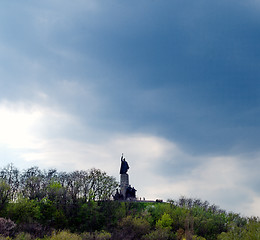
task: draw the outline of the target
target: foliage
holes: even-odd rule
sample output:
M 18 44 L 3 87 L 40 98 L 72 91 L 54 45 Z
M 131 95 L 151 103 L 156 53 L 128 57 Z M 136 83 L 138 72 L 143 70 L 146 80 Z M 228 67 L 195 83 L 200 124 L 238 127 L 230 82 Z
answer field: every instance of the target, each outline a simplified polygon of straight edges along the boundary
M 115 179 L 98 169 L 93 169 L 86 171 L 62 172 L 52 169 L 43 171 L 36 167 L 19 172 L 12 164 L 0 170 L 0 218 L 0 233 L 3 240 L 16 235 L 16 239 L 31 239 L 42 238 L 46 240 L 55 239 L 98 239 L 102 240 L 115 239 L 144 239 L 172 239 L 180 240 L 187 239 L 204 240 L 253 239 L 259 239 L 259 218 L 247 219 L 235 213 L 228 213 L 215 205 L 211 205 L 206 201 L 182 197 L 177 200 L 170 200 L 166 203 L 156 202 L 122 201 L 111 201 L 112 196 L 118 184 Z
M 89 198 L 92 200 L 106 200 L 110 199 L 110 198 L 114 192 L 114 191 L 118 186 L 118 185 L 114 177 L 108 176 L 107 177 L 106 173 L 101 171 L 102 170 L 95 169 L 91 169 L 89 175 L 90 180 L 90 184 L 91 194 Z
M 39 203 L 40 210 L 41 214 L 40 223 L 44 224 L 46 226 L 50 226 L 55 228 L 58 229 L 66 227 L 68 224 L 68 220 L 64 212 L 57 203 L 52 201 L 47 198 L 43 198 Z
M 30 200 L 26 198 L 19 198 L 14 204 L 14 202 L 9 204 L 7 208 L 8 217 L 13 220 L 17 223 L 29 223 L 40 220 L 41 216 L 40 208 L 38 203 L 34 200 Z
M 20 190 L 24 197 L 28 198 L 31 200 L 39 200 L 43 198 L 45 193 L 42 187 L 44 187 L 43 186 L 42 182 L 44 177 L 42 171 L 37 167 L 31 167 L 23 172 L 20 176 L 21 190 Z
M 156 228 L 159 229 L 157 228 L 165 229 L 170 231 L 172 227 L 173 221 L 169 214 L 168 213 L 164 213 L 160 219 L 156 222 Z
M 20 178 L 19 172 L 17 168 L 15 168 L 13 164 L 10 164 L 0 170 L 0 180 L 4 182 L 10 187 L 9 189 L 8 196 L 10 200 L 14 200 L 18 191 L 19 186 Z
M 141 239 L 142 236 L 146 234 L 150 231 L 150 226 L 148 222 L 145 219 L 133 217 L 131 216 L 127 216 L 127 217 L 122 219 L 122 221 L 118 224 L 118 228 L 116 232 L 114 233 L 113 238 L 113 239 L 118 240 L 124 239 L 127 240 L 137 240 Z
M 168 213 L 168 214 L 172 213 L 172 208 L 170 204 L 153 203 L 151 204 L 147 204 L 145 210 L 144 208 L 143 214 L 146 219 L 151 225 L 153 227 L 155 227 L 156 223 L 161 217 L 164 213 Z
M 142 240 L 156 240 L 160 239 L 161 240 L 165 240 L 169 239 L 170 235 L 169 231 L 166 229 L 159 228 L 159 229 L 154 230 L 147 234 L 142 237 Z M 174 239 L 176 238 L 172 238 L 170 239 Z
M 200 236 L 193 235 L 192 238 L 192 240 L 205 240 L 207 239 Z
M 218 237 L 218 240 L 241 240 L 239 239 L 248 240 L 259 240 L 260 238 L 260 222 L 259 218 L 250 218 L 247 223 L 242 227 L 237 226 L 235 223 L 231 223 L 229 226 L 229 230 L 230 231 L 221 233 Z
M 30 234 L 31 238 L 42 238 L 46 235 L 50 235 L 53 230 L 54 229 L 52 229 L 40 224 L 40 223 L 35 222 L 33 223 L 22 223 L 17 225 L 16 232 L 21 233 L 28 234 L 26 235 Z
M 101 229 L 100 216 L 102 214 L 99 210 L 99 207 L 97 202 L 93 201 L 89 201 L 89 202 L 81 204 L 79 207 L 78 213 L 75 219 L 75 221 L 76 222 L 72 223 L 72 228 L 74 225 L 74 229 L 72 230 L 76 230 L 75 228 L 83 232 L 84 231 L 93 231 Z
M 206 210 L 203 208 L 196 206 L 192 208 L 192 213 L 194 224 L 194 233 L 198 235 L 198 236 L 202 236 L 209 240 L 212 239 L 216 239 L 216 238 L 219 233 L 227 230 L 226 226 L 227 222 L 227 218 L 225 214 L 220 212 L 215 212 L 215 213 L 210 210 Z
M 82 240 L 109 240 L 111 239 L 111 235 L 110 233 L 103 230 L 100 232 L 96 231 L 93 233 L 86 232 L 82 234 L 81 235 Z
M 23 232 L 20 232 L 15 238 L 15 240 L 30 240 L 34 239 L 31 235 L 31 234 Z
M 67 239 L 72 240 L 82 240 L 82 239 L 78 234 L 74 234 L 67 231 L 61 231 L 57 233 L 54 232 L 50 239 L 48 240 L 69 240 Z
M 16 225 L 13 221 L 9 220 L 11 219 L 0 218 L 0 235 L 4 236 L 8 236 L 12 235 L 13 231 L 14 233 L 14 229 Z
M 67 204 L 75 204 L 80 199 L 86 202 L 90 200 L 107 200 L 111 199 L 113 194 L 118 186 L 118 184 L 115 178 L 106 174 L 106 173 L 94 168 L 88 171 L 75 171 L 70 173 L 58 172 L 54 169 L 51 169 L 47 171 L 43 171 L 36 167 L 29 168 L 20 173 L 12 164 L 0 170 L 0 211 L 3 204 L 8 200 L 16 200 L 20 194 L 23 197 L 32 200 L 40 201 L 45 198 L 47 198 L 56 203 L 63 205 L 65 210 Z
M 0 211 L 4 209 L 9 201 L 10 199 L 10 187 L 5 181 L 0 179 Z

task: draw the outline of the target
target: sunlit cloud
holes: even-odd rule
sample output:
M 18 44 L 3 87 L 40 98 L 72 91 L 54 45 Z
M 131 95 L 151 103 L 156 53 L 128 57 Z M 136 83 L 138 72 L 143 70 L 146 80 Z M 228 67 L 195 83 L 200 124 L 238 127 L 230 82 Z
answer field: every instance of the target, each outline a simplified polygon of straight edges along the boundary
M 256 194 L 252 193 L 252 201 L 248 203 L 245 203 L 243 206 L 245 210 L 245 213 L 249 216 L 259 216 L 260 214 L 260 196 L 256 196 Z
M 175 199 L 181 196 L 191 197 L 209 201 L 228 211 L 232 211 L 246 215 L 260 215 L 258 204 L 259 204 L 259 195 L 250 188 L 247 184 L 246 179 L 251 175 L 252 179 L 258 180 L 258 174 L 254 173 L 248 169 L 245 168 L 241 162 L 240 156 L 224 156 L 210 157 L 200 156 L 201 160 L 200 164 L 194 166 L 190 172 L 186 173 L 185 172 L 181 178 L 177 178 L 172 177 L 172 181 L 167 181 L 165 177 L 157 178 L 158 181 L 152 180 L 151 185 L 146 193 L 152 193 L 152 189 L 157 189 L 155 193 L 151 195 L 154 198 L 156 194 L 161 194 L 162 198 L 165 199 L 171 198 Z M 190 156 L 191 160 L 194 157 Z
M 11 148 L 16 149 L 38 149 L 42 145 L 45 140 L 41 135 L 47 130 L 46 128 L 54 121 L 57 127 L 64 126 L 64 123 L 73 122 L 72 117 L 62 112 L 58 112 L 57 110 L 49 108 L 28 102 L 14 102 L 2 101 L 0 104 L 0 112 L 1 120 L 0 129 L 1 133 L 0 138 L 0 144 L 5 145 Z M 46 95 L 40 94 L 46 99 Z
M 2 102 L 0 105 L 0 114 L 1 118 L 0 131 L 1 132 L 0 139 L 1 144 L 9 146 L 11 148 L 35 148 L 36 146 L 35 136 L 31 133 L 36 129 L 34 129 L 37 124 L 37 120 L 38 122 L 44 114 L 38 109 L 29 109 L 31 108 L 26 109 L 25 105 L 20 105 L 16 106 L 7 102 Z

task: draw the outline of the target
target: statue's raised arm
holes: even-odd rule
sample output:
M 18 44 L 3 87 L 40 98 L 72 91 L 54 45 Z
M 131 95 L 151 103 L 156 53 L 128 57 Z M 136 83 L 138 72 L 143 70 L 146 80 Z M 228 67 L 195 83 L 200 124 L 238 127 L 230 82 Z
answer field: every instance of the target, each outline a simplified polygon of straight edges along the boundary
M 123 159 L 123 155 L 122 153 L 121 160 L 120 174 L 126 174 L 129 168 L 129 166 L 126 160 L 125 159 L 124 157 Z

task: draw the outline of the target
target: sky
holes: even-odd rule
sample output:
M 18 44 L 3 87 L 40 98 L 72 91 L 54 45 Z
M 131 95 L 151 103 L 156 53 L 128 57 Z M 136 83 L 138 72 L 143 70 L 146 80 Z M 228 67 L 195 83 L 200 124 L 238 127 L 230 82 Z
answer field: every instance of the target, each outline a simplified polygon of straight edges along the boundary
M 119 179 L 120 157 L 123 152 L 130 167 L 129 172 L 130 184 L 137 189 L 137 196 L 148 199 L 177 199 L 181 196 L 203 199 L 217 205 L 222 209 L 239 213 L 244 216 L 260 216 L 260 145 L 260 0 L 220 0 L 216 1 L 200 0 L 154 0 L 112 1 L 90 0 L 23 0 L 0 2 L 0 169 L 11 163 L 21 170 L 34 166 L 44 169 L 55 168 L 59 171 L 87 170 L 93 168 L 98 168 Z

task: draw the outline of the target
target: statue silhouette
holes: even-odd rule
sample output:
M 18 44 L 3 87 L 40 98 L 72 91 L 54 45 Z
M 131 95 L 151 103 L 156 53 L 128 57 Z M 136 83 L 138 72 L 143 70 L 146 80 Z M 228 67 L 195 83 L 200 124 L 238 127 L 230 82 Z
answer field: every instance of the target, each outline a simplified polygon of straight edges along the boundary
M 121 160 L 120 174 L 126 174 L 129 168 L 129 166 L 126 160 L 125 159 L 124 157 L 123 159 L 123 155 L 122 153 Z

